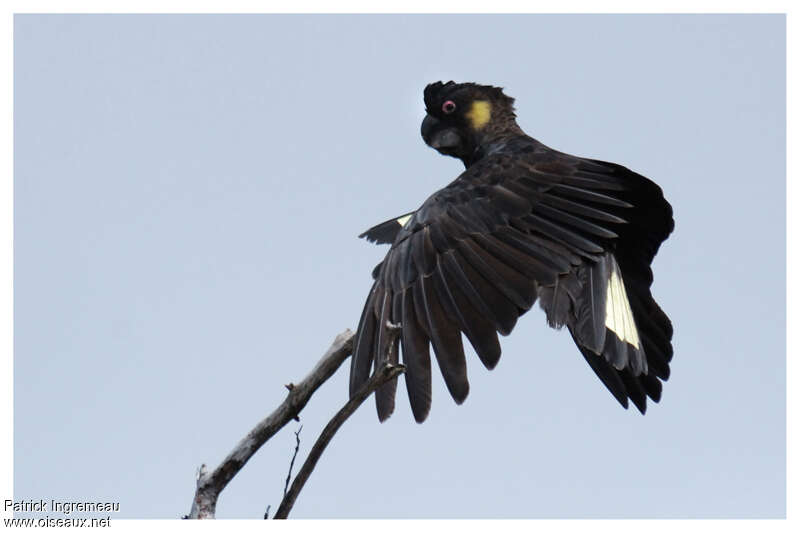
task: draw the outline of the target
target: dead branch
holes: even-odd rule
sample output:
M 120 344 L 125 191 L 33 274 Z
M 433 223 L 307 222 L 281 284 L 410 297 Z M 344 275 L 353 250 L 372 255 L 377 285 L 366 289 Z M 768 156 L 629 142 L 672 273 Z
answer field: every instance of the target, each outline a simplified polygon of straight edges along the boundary
M 336 371 L 352 351 L 354 333 L 347 329 L 336 337 L 333 343 L 317 364 L 303 380 L 296 384 L 287 385 L 289 392 L 285 400 L 274 411 L 255 426 L 236 446 L 217 468 L 209 474 L 204 463 L 198 471 L 196 491 L 192 503 L 192 508 L 188 518 L 205 519 L 214 517 L 219 494 L 263 444 L 292 419 L 298 419 L 298 415 L 305 406 L 314 392 Z
M 368 397 L 381 386 L 395 378 L 406 369 L 403 365 L 389 363 L 392 359 L 392 352 L 396 339 L 402 330 L 399 325 L 387 323 L 388 347 L 387 362 L 369 378 L 327 424 L 318 438 L 292 484 L 290 490 L 286 493 L 275 514 L 274 519 L 283 519 L 287 518 L 299 494 L 316 465 L 323 452 L 339 428 L 364 401 Z
M 299 451 L 300 444 L 300 440 L 299 435 L 302 429 L 302 424 L 299 429 L 294 433 L 296 438 L 296 444 L 292 458 L 289 467 L 289 469 L 285 483 L 284 492 L 284 498 L 288 490 L 291 477 L 292 471 L 297 455 Z
M 369 396 L 382 385 L 395 378 L 405 370 L 404 365 L 394 365 L 386 362 L 383 367 L 373 375 L 345 405 L 336 414 L 325 427 L 315 443 L 302 467 L 296 476 L 290 489 L 281 502 L 273 519 L 283 519 L 287 518 L 302 488 L 312 472 L 324 450 L 339 428 L 362 403 Z

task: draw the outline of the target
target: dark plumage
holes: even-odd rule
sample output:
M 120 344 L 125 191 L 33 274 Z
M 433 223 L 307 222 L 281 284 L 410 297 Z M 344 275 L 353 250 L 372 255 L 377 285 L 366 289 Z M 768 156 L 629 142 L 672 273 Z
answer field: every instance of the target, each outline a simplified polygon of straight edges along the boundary
M 629 398 L 643 414 L 648 396 L 657 403 L 661 394 L 661 380 L 667 380 L 672 353 L 672 323 L 651 296 L 651 263 L 659 247 L 673 230 L 672 210 L 656 183 L 619 165 L 556 152 L 524 133 L 516 123 L 512 99 L 496 87 L 438 82 L 426 86 L 424 97 L 427 113 L 422 125 L 422 137 L 429 146 L 463 161 L 467 169 L 451 183 L 431 196 L 416 211 L 380 224 L 360 235 L 374 242 L 392 244 L 385 258 L 373 271 L 374 282 L 359 323 L 351 365 L 350 390 L 352 395 L 387 355 L 386 321 L 403 325 L 399 339 L 408 393 L 415 420 L 422 422 L 429 413 L 431 398 L 430 345 L 452 397 L 460 404 L 469 392 L 462 340 L 463 332 L 487 369 L 497 365 L 501 351 L 497 333 L 509 335 L 519 318 L 538 301 L 551 327 L 567 327 L 585 360 L 617 400 L 627 408 Z M 396 380 L 375 393 L 379 418 L 383 421 L 393 412 Z

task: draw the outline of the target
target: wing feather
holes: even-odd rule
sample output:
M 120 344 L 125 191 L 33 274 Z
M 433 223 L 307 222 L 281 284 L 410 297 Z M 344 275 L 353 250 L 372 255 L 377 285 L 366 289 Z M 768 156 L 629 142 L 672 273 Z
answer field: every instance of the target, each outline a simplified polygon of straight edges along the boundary
M 360 234 L 358 238 L 365 238 L 370 242 L 377 244 L 389 244 L 393 243 L 397 235 L 400 231 L 405 223 L 414 212 L 411 212 L 391 219 L 373 227 Z
M 622 224 L 627 223 L 625 219 L 603 210 L 584 204 L 565 199 L 553 194 L 542 195 L 541 203 L 553 208 L 557 208 L 563 211 L 601 221 L 617 224 Z M 616 233 L 611 232 L 614 234 L 608 238 L 616 238 Z
M 374 297 L 378 282 L 376 281 L 373 285 L 366 303 L 362 312 L 357 331 L 358 333 L 354 346 L 353 354 L 351 358 L 351 367 L 349 387 L 350 394 L 353 395 L 358 389 L 369 377 L 370 369 L 372 365 L 373 353 L 372 347 L 374 342 L 376 325 L 376 319 L 373 310 L 372 298 Z
M 624 208 L 631 208 L 633 205 L 620 199 L 591 190 L 566 184 L 553 184 L 551 188 L 552 196 L 558 195 L 562 197 L 568 197 L 603 205 Z
M 618 236 L 615 232 L 582 218 L 578 217 L 556 208 L 550 206 L 539 202 L 533 210 L 540 215 L 546 217 L 551 221 L 564 224 L 572 228 L 577 229 L 589 234 L 606 239 L 614 239 Z
M 393 348 L 389 350 L 389 344 L 387 322 L 394 324 L 398 323 L 401 316 L 402 294 L 393 294 L 387 291 L 384 297 L 384 307 L 380 322 L 380 329 L 378 345 L 378 352 L 375 358 L 375 369 L 379 368 L 385 362 L 397 365 L 399 358 L 399 337 L 395 337 L 392 342 Z M 375 393 L 376 405 L 380 422 L 385 420 L 394 412 L 397 383 L 396 378 L 387 382 L 377 389 Z
M 445 313 L 437 296 L 434 292 L 433 283 L 430 277 L 422 277 L 419 281 L 424 305 L 427 315 L 434 352 L 436 357 L 446 385 L 453 399 L 459 404 L 465 400 L 469 391 L 466 364 L 460 331 Z
M 494 323 L 500 333 L 505 335 L 511 332 L 519 315 L 516 306 L 490 283 L 473 269 L 467 262 L 459 263 L 451 252 L 443 256 L 444 270 L 447 274 L 448 279 L 453 281 L 463 292 L 472 305 L 479 309 L 481 313 Z
M 403 291 L 402 308 L 402 330 L 401 334 L 403 363 L 406 367 L 405 381 L 411 407 L 416 421 L 421 423 L 428 415 L 431 403 L 431 366 L 429 346 L 429 336 L 419 322 L 420 316 L 417 311 L 414 300 L 414 289 L 410 288 Z M 414 286 L 419 287 L 420 283 Z
M 596 243 L 568 229 L 538 215 L 530 214 L 523 219 L 530 224 L 531 228 L 535 228 L 539 232 L 548 237 L 567 246 L 573 251 L 582 255 L 591 254 L 599 254 L 604 251 L 603 247 Z
M 434 276 L 436 287 L 440 297 L 450 313 L 458 319 L 461 329 L 467 337 L 481 360 L 487 368 L 492 369 L 497 364 L 501 351 L 494 324 L 485 318 L 485 315 L 477 310 L 464 295 L 458 283 L 448 282 L 447 277 L 443 272 L 440 264 Z
M 519 273 L 494 257 L 471 240 L 464 240 L 459 243 L 457 250 L 459 261 L 467 263 L 499 290 L 511 301 L 521 309 L 526 310 L 532 306 L 536 298 L 535 281 Z

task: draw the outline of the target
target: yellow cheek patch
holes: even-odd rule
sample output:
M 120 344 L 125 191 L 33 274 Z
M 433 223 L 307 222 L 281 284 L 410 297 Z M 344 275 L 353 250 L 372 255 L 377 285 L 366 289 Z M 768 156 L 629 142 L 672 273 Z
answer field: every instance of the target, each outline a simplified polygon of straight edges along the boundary
M 483 100 L 477 100 L 472 103 L 471 109 L 465 115 L 470 122 L 471 126 L 474 130 L 479 130 L 485 126 L 491 119 L 491 106 L 490 102 Z

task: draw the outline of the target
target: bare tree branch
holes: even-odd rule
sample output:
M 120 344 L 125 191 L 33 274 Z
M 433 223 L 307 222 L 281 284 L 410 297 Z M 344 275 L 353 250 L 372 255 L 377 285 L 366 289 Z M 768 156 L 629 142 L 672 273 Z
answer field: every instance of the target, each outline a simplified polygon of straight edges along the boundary
M 307 458 L 275 514 L 274 519 L 283 519 L 287 518 L 300 492 L 316 465 L 326 447 L 340 427 L 363 402 L 368 397 L 383 384 L 403 373 L 406 368 L 402 365 L 394 365 L 386 362 L 383 367 L 378 371 L 359 389 L 358 393 L 345 404 L 328 423 L 315 443 Z
M 328 423 L 313 446 L 306 460 L 295 478 L 289 491 L 284 497 L 273 519 L 283 519 L 287 518 L 300 492 L 316 465 L 324 450 L 340 427 L 349 417 L 364 401 L 369 396 L 382 385 L 395 378 L 406 370 L 403 365 L 393 364 L 386 362 L 359 389 Z M 386 360 L 391 360 L 391 351 L 394 345 L 394 341 L 399 335 L 401 330 L 399 325 L 387 323 L 386 326 L 388 335 L 389 355 Z
M 218 496 L 221 492 L 238 472 L 263 444 L 292 419 L 299 419 L 298 415 L 305 406 L 316 389 L 332 375 L 352 352 L 354 334 L 348 329 L 338 335 L 331 346 L 307 376 L 297 384 L 288 384 L 289 393 L 281 405 L 254 427 L 236 446 L 217 468 L 209 474 L 204 463 L 198 471 L 196 491 L 192 503 L 192 508 L 188 518 L 214 518 Z
M 299 450 L 300 444 L 300 440 L 299 435 L 302 429 L 302 424 L 299 429 L 294 433 L 296 438 L 296 445 L 293 456 L 289 465 L 289 469 L 285 483 L 284 492 L 284 498 L 288 490 L 291 477 L 292 470 Z

